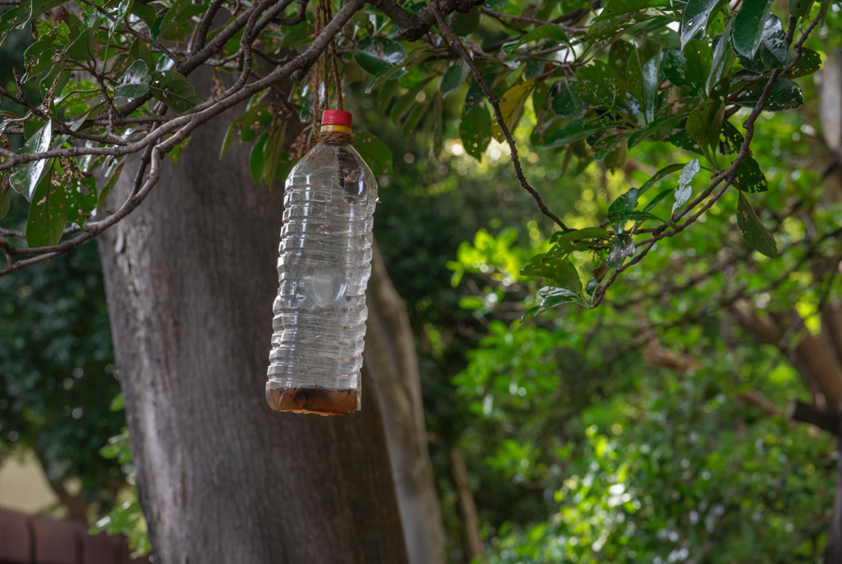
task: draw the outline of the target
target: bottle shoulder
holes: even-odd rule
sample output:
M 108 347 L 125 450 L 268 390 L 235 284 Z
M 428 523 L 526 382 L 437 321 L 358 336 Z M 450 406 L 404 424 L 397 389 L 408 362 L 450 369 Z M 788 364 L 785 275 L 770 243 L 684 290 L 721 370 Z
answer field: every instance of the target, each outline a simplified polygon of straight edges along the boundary
M 304 156 L 299 161 L 292 169 L 287 180 L 287 187 L 292 187 L 303 184 L 309 185 L 315 182 L 328 181 L 333 177 L 342 188 L 346 195 L 359 197 L 366 196 L 377 197 L 378 186 L 375 175 L 352 145 L 331 145 L 319 143 Z

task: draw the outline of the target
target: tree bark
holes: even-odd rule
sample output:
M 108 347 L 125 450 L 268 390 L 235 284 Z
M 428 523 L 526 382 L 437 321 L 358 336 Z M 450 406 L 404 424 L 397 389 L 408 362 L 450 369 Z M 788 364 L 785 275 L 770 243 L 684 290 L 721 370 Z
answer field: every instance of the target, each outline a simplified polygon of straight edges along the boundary
M 331 418 L 274 413 L 263 398 L 271 332 L 271 308 L 278 284 L 275 268 L 282 212 L 282 189 L 272 192 L 249 181 L 246 150 L 235 146 L 222 162 L 217 157 L 226 125 L 215 120 L 196 132 L 177 165 L 166 163 L 161 181 L 139 210 L 100 239 L 111 322 L 137 473 L 137 482 L 157 563 L 201 564 L 206 562 L 404 564 L 408 562 L 379 404 L 372 400 L 371 380 L 363 379 L 368 398 L 362 412 L 349 417 Z M 125 198 L 134 167 L 130 166 L 115 190 L 117 198 Z
M 420 376 L 414 339 L 404 304 L 391 282 L 379 251 L 375 246 L 367 298 L 369 313 L 365 343 L 363 371 L 373 382 L 380 405 L 407 547 L 411 564 L 446 564 L 444 531 L 428 448 L 422 400 Z

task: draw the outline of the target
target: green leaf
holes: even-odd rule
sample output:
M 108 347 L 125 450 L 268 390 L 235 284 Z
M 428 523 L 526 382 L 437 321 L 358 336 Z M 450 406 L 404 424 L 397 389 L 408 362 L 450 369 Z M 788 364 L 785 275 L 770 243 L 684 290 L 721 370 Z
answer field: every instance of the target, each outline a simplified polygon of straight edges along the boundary
M 67 220 L 81 227 L 96 207 L 98 202 L 98 195 L 96 189 L 96 180 L 92 177 L 81 180 L 72 180 L 67 184 L 65 196 L 66 202 L 66 212 Z
M 388 174 L 392 168 L 392 154 L 387 145 L 369 132 L 364 131 L 355 134 L 353 145 L 360 155 L 366 162 L 375 175 Z
M 262 180 L 264 176 L 264 167 L 265 163 L 264 158 L 264 148 L 268 137 L 264 134 L 253 146 L 250 152 L 249 159 L 249 170 L 252 181 L 256 184 L 259 184 Z
M 576 84 L 566 79 L 562 79 L 555 84 L 554 89 L 554 94 L 551 104 L 554 111 L 558 116 L 567 119 L 578 119 L 583 113 L 586 107 L 584 103 L 579 97 Z
M 813 4 L 813 0 L 789 0 L 789 10 L 791 15 L 799 19 L 804 17 L 808 15 Z
M 680 38 L 682 51 L 684 51 L 686 45 L 698 35 L 704 35 L 706 31 L 710 17 L 716 10 L 724 4 L 724 0 L 689 0 L 686 5 L 683 13 Z
M 178 113 L 182 113 L 203 102 L 201 98 L 197 95 L 193 85 L 181 74 L 175 71 L 167 70 L 169 71 L 156 71 L 151 74 L 150 79 L 150 90 L 154 98 L 164 103 L 171 109 Z
M 742 54 L 738 55 L 741 65 L 747 70 L 760 74 L 768 70 L 785 67 L 788 49 L 786 43 L 786 37 L 781 20 L 777 16 L 770 14 L 765 23 L 761 38 L 761 42 L 754 57 L 750 59 Z
M 692 195 L 692 191 L 691 182 L 701 169 L 699 160 L 694 158 L 683 167 L 679 180 L 679 185 L 675 190 L 675 202 L 672 208 L 671 215 L 674 215 L 676 211 L 686 204 Z
M 685 112 L 679 114 L 669 115 L 654 121 L 630 135 L 628 143 L 628 148 L 630 149 L 648 138 L 657 132 L 661 132 L 662 135 L 668 136 L 676 124 L 689 115 Z
M 130 49 L 129 54 L 136 59 L 144 62 L 148 69 L 154 68 L 154 60 L 151 52 L 145 42 L 137 39 L 132 45 Z
M 728 54 L 731 48 L 730 41 L 733 28 L 733 19 L 731 19 L 725 29 L 723 33 L 714 39 L 710 71 L 705 84 L 705 92 L 709 95 L 721 78 L 726 65 L 728 62 Z
M 822 66 L 822 59 L 820 54 L 813 50 L 804 48 L 798 61 L 788 75 L 791 78 L 798 78 L 812 74 L 819 70 Z
M 738 166 L 735 172 L 735 181 L 740 191 L 751 193 L 763 192 L 768 190 L 768 182 L 758 163 L 752 156 L 748 155 L 744 159 Z
M 59 184 L 58 180 L 53 178 L 53 171 L 52 166 L 38 184 L 32 197 L 26 229 L 26 237 L 27 245 L 31 248 L 45 246 L 51 246 L 57 244 L 61 238 L 66 222 L 66 205 L 64 188 Z
M 158 39 L 170 41 L 182 41 L 195 27 L 190 18 L 204 12 L 207 8 L 202 5 L 192 3 L 192 0 L 177 0 L 166 13 L 161 21 L 158 34 Z
M 406 59 L 406 53 L 403 47 L 398 43 L 385 37 L 375 37 L 367 36 L 356 43 L 354 58 L 358 65 L 368 72 L 376 77 L 385 73 Z
M 675 50 L 671 50 L 666 52 L 664 59 L 663 70 L 664 75 L 675 85 L 681 87 L 690 87 L 691 85 L 685 74 L 686 60 L 684 56 L 680 51 Z
M 565 128 L 556 131 L 551 134 L 544 140 L 543 148 L 557 148 L 562 147 L 604 132 L 608 130 L 622 125 L 623 124 L 602 121 L 586 122 L 578 120 L 568 124 Z
M 458 62 L 450 66 L 442 78 L 440 89 L 443 96 L 445 96 L 459 89 L 462 84 L 470 72 L 470 68 L 461 59 Z
M 625 95 L 625 85 L 618 73 L 612 68 L 601 61 L 594 61 L 593 64 L 580 68 L 577 73 L 578 81 L 578 96 L 585 102 L 594 106 L 612 106 Z
M 569 38 L 556 24 L 545 24 L 537 27 L 527 33 L 516 43 L 515 48 L 529 42 L 541 40 L 551 40 L 560 43 L 569 43 Z
M 786 78 L 779 78 L 773 85 L 771 93 L 764 106 L 764 111 L 783 111 L 796 108 L 803 105 L 803 96 L 800 87 L 792 81 Z M 740 94 L 734 101 L 735 104 L 746 107 L 755 107 L 759 101 L 767 82 L 757 84 L 752 90 Z
M 749 59 L 753 59 L 761 44 L 764 29 L 771 10 L 772 0 L 745 0 L 735 18 L 732 42 L 735 52 Z
M 624 215 L 633 211 L 636 207 L 640 192 L 637 188 L 632 188 L 618 197 L 609 207 L 608 212 L 609 219 L 613 217 L 615 218 L 622 219 Z M 612 227 L 618 232 L 623 232 L 626 221 L 619 221 L 615 223 L 612 221 Z
M 607 4 L 595 21 L 602 21 L 613 17 L 617 17 L 631 12 L 648 9 L 653 2 L 650 0 L 610 0 Z M 655 2 L 658 5 L 663 5 L 663 3 Z
M 552 243 L 566 242 L 573 241 L 578 241 L 588 239 L 607 239 L 611 236 L 605 229 L 597 227 L 590 227 L 577 230 L 556 232 L 551 236 L 550 241 Z
M 275 125 L 274 129 L 270 132 L 264 147 L 264 156 L 263 177 L 267 184 L 271 189 L 276 178 L 278 169 L 284 161 L 283 153 L 284 154 L 286 122 Z
M 0 182 L 0 220 L 7 214 L 10 209 L 10 205 L 12 189 L 8 182 Z
M 671 188 L 662 191 L 658 194 L 645 206 L 644 211 L 647 212 L 654 208 L 654 207 L 668 196 L 675 191 Z
M 36 160 L 13 168 L 9 180 L 13 188 L 19 193 L 23 194 L 27 199 L 31 200 L 36 189 L 47 166 L 47 160 Z M 22 149 L 17 153 L 22 154 L 36 154 L 45 152 L 49 149 L 52 137 L 52 121 L 48 121 L 45 125 L 36 131 L 27 141 Z
M 31 4 L 31 10 L 29 16 L 30 20 L 45 12 L 66 2 L 66 0 L 33 0 Z
M 621 143 L 631 135 L 630 133 L 623 133 L 619 134 L 609 135 L 597 141 L 592 147 L 594 160 L 598 161 L 602 161 Z
M 153 6 L 146 4 L 133 3 L 130 9 L 130 13 L 138 17 L 151 29 L 157 18 L 157 12 Z
M 95 59 L 96 53 L 96 29 L 89 28 L 82 31 L 78 37 L 64 50 L 63 55 L 68 58 L 79 61 L 86 61 Z
M 576 268 L 568 258 L 561 258 L 547 254 L 540 254 L 530 259 L 525 266 L 521 269 L 520 274 L 527 276 L 537 276 L 553 282 L 555 286 L 580 295 L 582 291 L 582 286 L 580 277 Z
M 514 131 L 522 115 L 524 105 L 535 83 L 534 78 L 515 85 L 508 90 L 501 98 L 499 105 L 502 116 L 510 132 Z M 499 125 L 495 120 L 492 126 L 492 136 L 499 142 L 505 142 L 505 137 Z
M 473 32 L 478 27 L 480 20 L 480 13 L 477 11 L 472 11 L 463 14 L 458 12 L 453 13 L 450 25 L 452 29 L 457 36 L 465 36 Z
M 124 97 L 130 99 L 139 97 L 147 93 L 149 89 L 150 78 L 147 65 L 143 60 L 138 59 L 133 62 L 122 76 L 117 86 L 114 90 L 114 97 Z
M 471 296 L 460 299 L 459 304 L 459 308 L 473 311 L 481 309 L 484 305 L 483 299 L 479 296 Z
M 626 258 L 631 258 L 634 256 L 635 246 L 632 236 L 627 234 L 617 233 L 614 237 L 611 250 L 609 251 L 609 255 L 606 262 L 610 268 L 618 270 Z
M 125 15 L 130 12 L 130 9 L 133 3 L 133 0 L 122 0 L 117 7 L 112 13 L 114 20 L 109 22 L 109 30 L 108 37 L 110 38 L 113 36 L 114 32 L 119 25 L 124 22 Z
M 471 156 L 481 161 L 481 159 L 492 138 L 492 121 L 488 111 L 483 107 L 477 106 L 468 112 L 463 118 L 460 124 L 460 137 L 466 152 Z
M 751 248 L 770 258 L 777 257 L 777 249 L 775 240 L 772 234 L 761 222 L 755 211 L 743 193 L 739 191 L 739 198 L 737 218 L 739 227 L 743 237 Z
M 713 90 L 710 97 L 690 113 L 685 128 L 688 135 L 702 147 L 711 147 L 715 149 L 718 143 L 726 106 L 726 99 L 729 83 L 727 79 L 720 82 Z
M 676 162 L 675 164 L 669 165 L 661 169 L 646 182 L 639 190 L 639 194 L 640 196 L 660 180 L 666 176 L 684 168 L 685 165 Z M 647 208 L 647 210 L 651 208 Z
M 712 54 L 712 49 L 706 40 L 694 40 L 689 43 L 688 48 L 684 50 L 685 66 L 684 76 L 686 81 L 697 93 L 701 93 L 705 92 L 706 84 L 711 68 Z

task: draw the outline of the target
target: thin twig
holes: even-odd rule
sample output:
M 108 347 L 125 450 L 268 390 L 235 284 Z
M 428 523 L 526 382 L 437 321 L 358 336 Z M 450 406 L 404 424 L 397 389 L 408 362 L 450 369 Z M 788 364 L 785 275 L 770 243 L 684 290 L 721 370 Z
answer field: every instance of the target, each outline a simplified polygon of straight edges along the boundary
M 516 176 L 524 189 L 532 195 L 542 213 L 553 221 L 564 230 L 569 230 L 565 223 L 548 209 L 540 195 L 528 182 L 523 173 L 515 141 L 503 117 L 499 104 L 499 100 L 493 93 L 483 78 L 481 73 L 466 49 L 447 23 L 437 7 L 439 0 L 435 0 L 430 6 L 440 27 L 452 46 L 470 68 L 475 80 L 480 86 L 484 94 L 493 108 L 498 125 L 503 133 L 510 148 L 511 156 Z

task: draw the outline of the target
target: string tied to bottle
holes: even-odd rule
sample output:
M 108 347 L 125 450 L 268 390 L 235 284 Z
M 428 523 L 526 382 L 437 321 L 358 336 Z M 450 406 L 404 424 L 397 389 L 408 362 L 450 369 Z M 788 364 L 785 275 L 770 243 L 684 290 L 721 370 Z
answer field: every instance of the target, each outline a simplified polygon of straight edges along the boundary
M 324 143 L 333 144 L 348 144 L 352 142 L 353 136 L 351 128 L 352 122 L 350 113 L 344 111 L 338 57 L 335 41 L 332 37 L 330 42 L 314 64 L 311 74 L 311 87 L 313 94 L 313 140 Z M 325 27 L 331 20 L 333 15 L 332 11 L 331 0 L 318 0 L 315 11 L 315 37 L 319 36 Z M 333 88 L 336 110 L 330 110 L 330 99 L 331 85 Z M 322 119 L 321 127 L 319 127 L 318 120 L 321 113 Z

